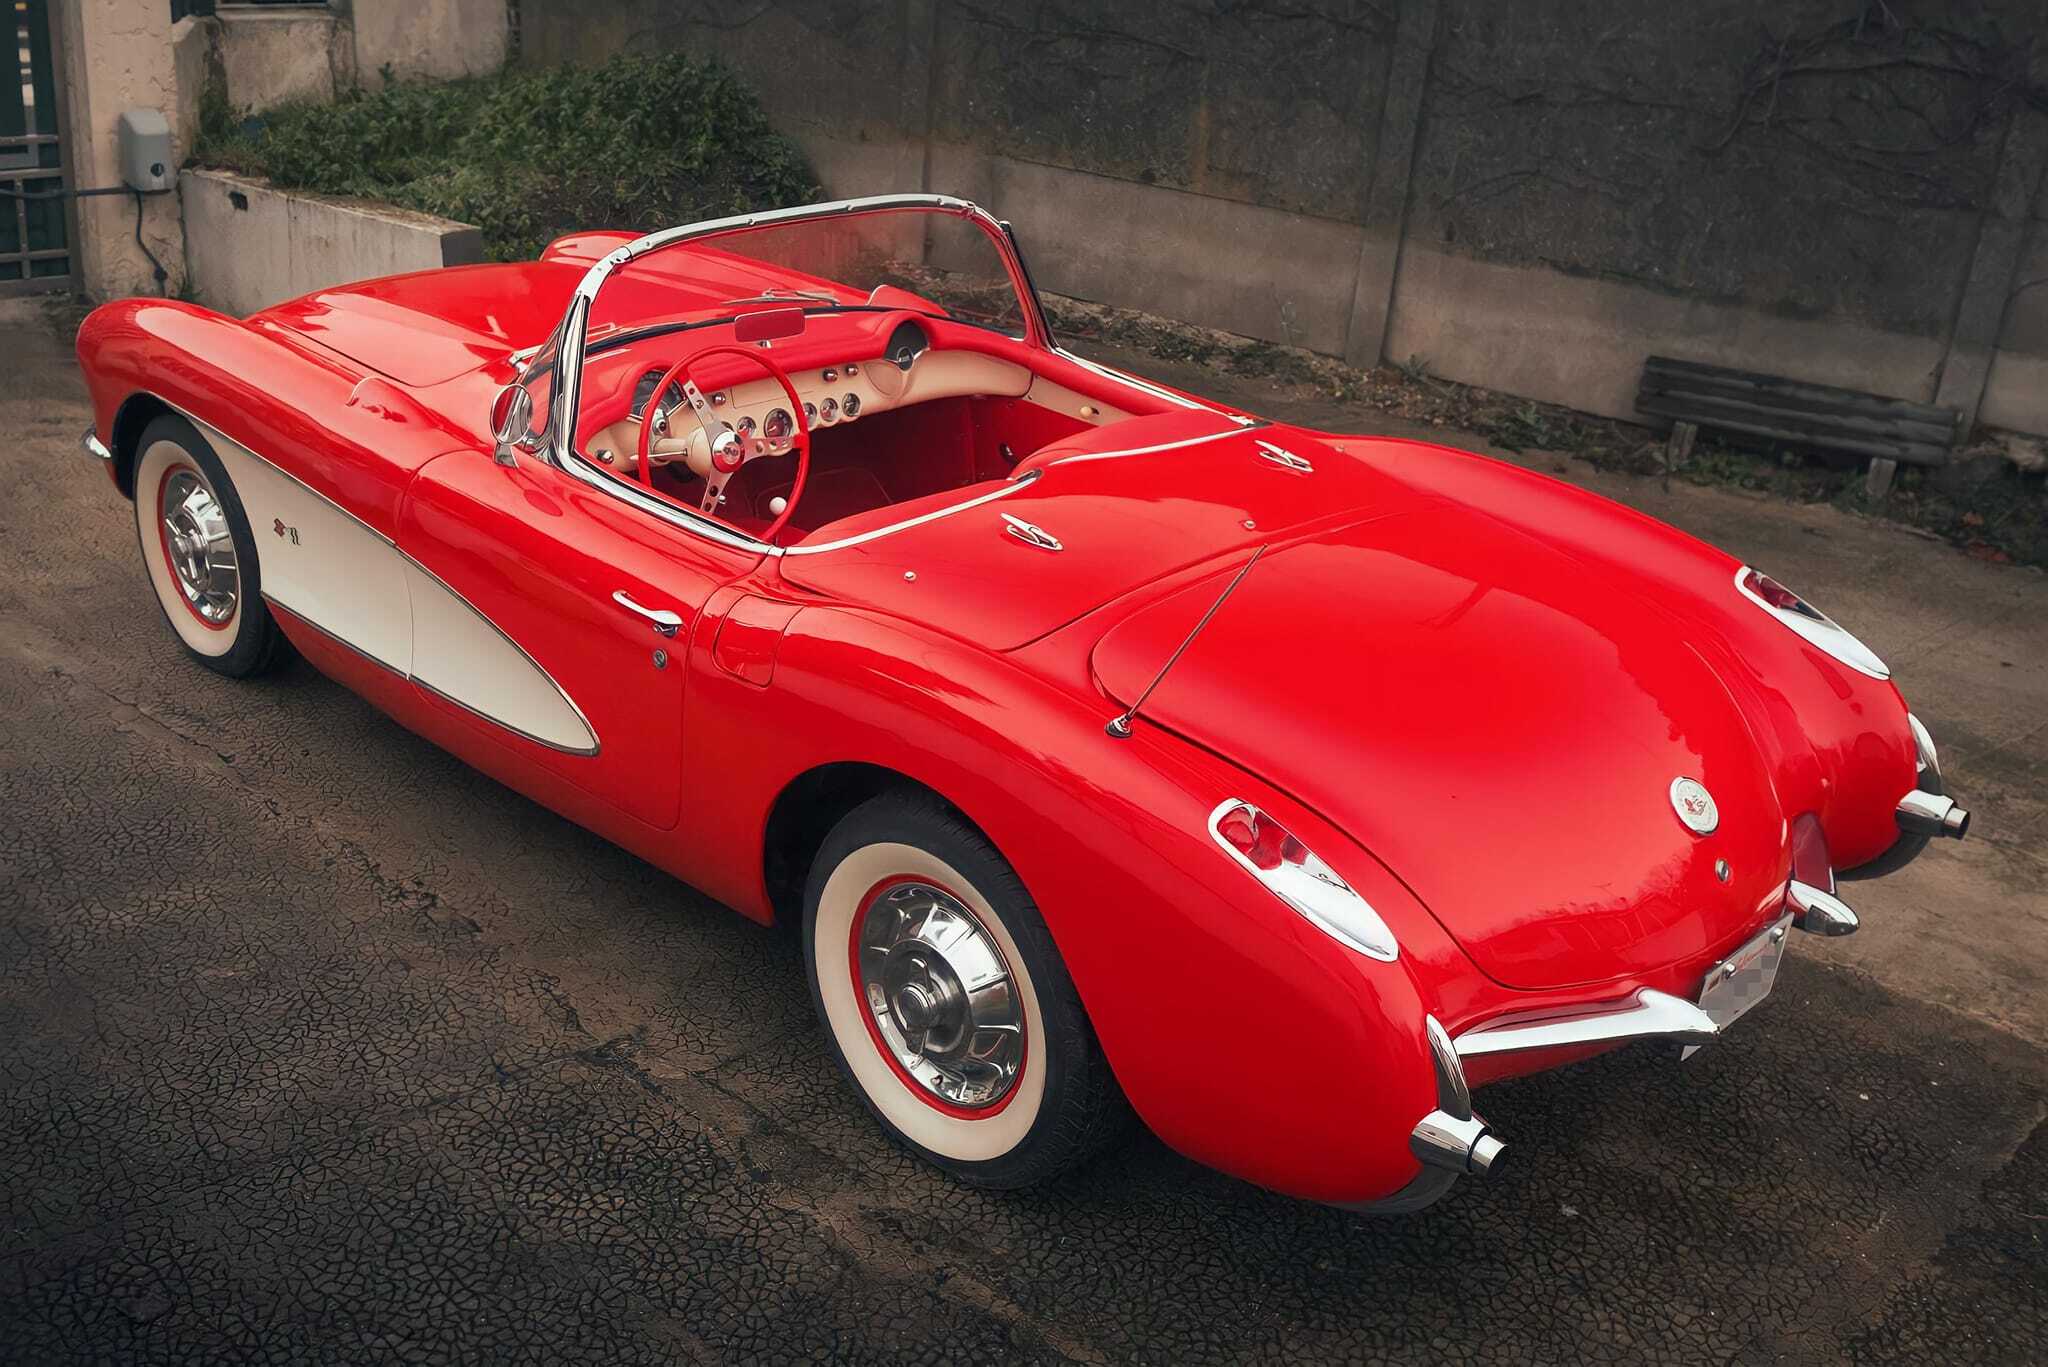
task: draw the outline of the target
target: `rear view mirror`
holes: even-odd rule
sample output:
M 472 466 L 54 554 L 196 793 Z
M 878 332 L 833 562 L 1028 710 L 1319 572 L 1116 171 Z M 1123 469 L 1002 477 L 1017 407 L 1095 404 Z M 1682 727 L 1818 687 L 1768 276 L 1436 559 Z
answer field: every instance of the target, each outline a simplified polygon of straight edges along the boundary
M 506 385 L 498 391 L 493 400 L 490 417 L 491 431 L 498 442 L 510 444 L 529 433 L 533 406 L 530 392 L 522 385 L 515 382 Z
M 496 458 L 500 463 L 511 464 L 511 450 L 516 447 L 531 450 L 533 446 L 532 421 L 534 406 L 532 395 L 524 385 L 515 382 L 506 385 L 497 392 L 492 402 L 489 418 L 491 431 L 497 445 Z
M 805 326 L 805 315 L 801 307 L 787 307 L 740 314 L 734 321 L 735 339 L 742 343 L 764 342 L 803 333 Z

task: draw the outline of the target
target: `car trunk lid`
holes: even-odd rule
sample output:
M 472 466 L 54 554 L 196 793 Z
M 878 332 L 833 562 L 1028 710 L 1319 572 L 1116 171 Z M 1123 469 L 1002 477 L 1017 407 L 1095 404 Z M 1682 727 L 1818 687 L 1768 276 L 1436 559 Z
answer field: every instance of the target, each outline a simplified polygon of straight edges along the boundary
M 1395 870 L 1486 973 L 1513 988 L 1548 989 L 1645 972 L 1741 935 L 1783 889 L 1783 820 L 1744 720 L 1716 675 L 1673 626 L 1609 579 L 1488 516 L 1438 501 L 1277 546 L 1262 558 L 1144 702 L 1144 717 L 1236 762 L 1322 812 Z M 1126 705 L 1145 688 L 1229 580 L 1222 571 L 1123 618 L 1093 648 L 1099 684 Z M 1719 828 L 1701 837 L 1680 822 L 1670 791 L 1679 777 L 1701 780 L 1719 803 Z

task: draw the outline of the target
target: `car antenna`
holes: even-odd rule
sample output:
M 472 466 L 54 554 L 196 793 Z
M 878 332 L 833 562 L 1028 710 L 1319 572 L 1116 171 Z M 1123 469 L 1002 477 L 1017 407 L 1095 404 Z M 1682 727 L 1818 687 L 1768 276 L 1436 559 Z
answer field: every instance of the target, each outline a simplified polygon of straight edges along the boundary
M 1165 662 L 1151 681 L 1138 695 L 1125 712 L 1110 721 L 1105 728 L 1107 735 L 1119 739 L 1128 739 L 1132 734 L 1131 723 L 1146 700 L 1207 625 L 1227 599 L 1247 575 L 1268 547 L 1261 544 L 1240 569 Z

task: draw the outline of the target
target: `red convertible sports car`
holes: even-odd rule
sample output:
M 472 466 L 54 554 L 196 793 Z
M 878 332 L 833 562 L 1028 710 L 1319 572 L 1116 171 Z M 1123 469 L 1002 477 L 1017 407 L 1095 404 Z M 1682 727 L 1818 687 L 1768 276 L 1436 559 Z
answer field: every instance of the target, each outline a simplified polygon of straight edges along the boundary
M 1762 571 L 1573 487 L 1464 451 L 1280 425 L 1086 361 L 1056 344 L 1008 226 L 958 199 L 918 195 L 855 200 L 632 236 L 593 232 L 558 240 L 535 262 L 440 270 L 321 291 L 239 320 L 182 302 L 129 299 L 95 311 L 77 338 L 97 417 L 83 443 L 134 507 L 144 569 L 174 633 L 198 662 L 232 677 L 262 672 L 290 650 L 468 762 L 758 920 L 796 926 L 823 1032 L 856 1092 L 892 1136 L 971 1183 L 1014 1187 L 1059 1173 L 1121 1132 L 1130 1112 L 1191 1158 L 1286 1193 L 1372 1210 L 1416 1210 L 1503 1150 L 1472 1106 L 1472 1088 L 1641 1040 L 1706 1044 L 1767 993 L 1792 929 L 1830 935 L 1856 929 L 1835 878 L 1889 871 L 1969 821 L 1943 790 L 1935 749 L 1870 649 Z

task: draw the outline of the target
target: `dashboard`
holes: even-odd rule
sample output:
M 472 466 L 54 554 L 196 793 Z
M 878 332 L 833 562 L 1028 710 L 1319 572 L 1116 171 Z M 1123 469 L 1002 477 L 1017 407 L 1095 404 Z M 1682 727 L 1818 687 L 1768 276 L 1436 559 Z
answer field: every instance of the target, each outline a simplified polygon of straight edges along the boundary
M 970 396 L 1023 398 L 1070 414 L 1092 425 L 1125 419 L 1129 414 L 1041 378 L 1023 366 L 973 350 L 932 350 L 928 335 L 915 321 L 904 321 L 891 332 L 881 356 L 851 356 L 840 362 L 788 372 L 812 432 L 857 422 L 870 415 L 937 399 Z M 764 373 L 757 378 L 707 392 L 705 396 L 718 420 L 749 436 L 758 434 L 771 453 L 789 450 L 797 423 L 782 385 Z M 680 462 L 701 477 L 711 471 L 709 439 L 673 384 L 654 404 L 656 428 L 649 457 L 657 467 Z M 618 470 L 636 468 L 640 426 L 664 370 L 651 366 L 636 378 L 630 412 L 591 437 L 587 448 L 592 459 Z

